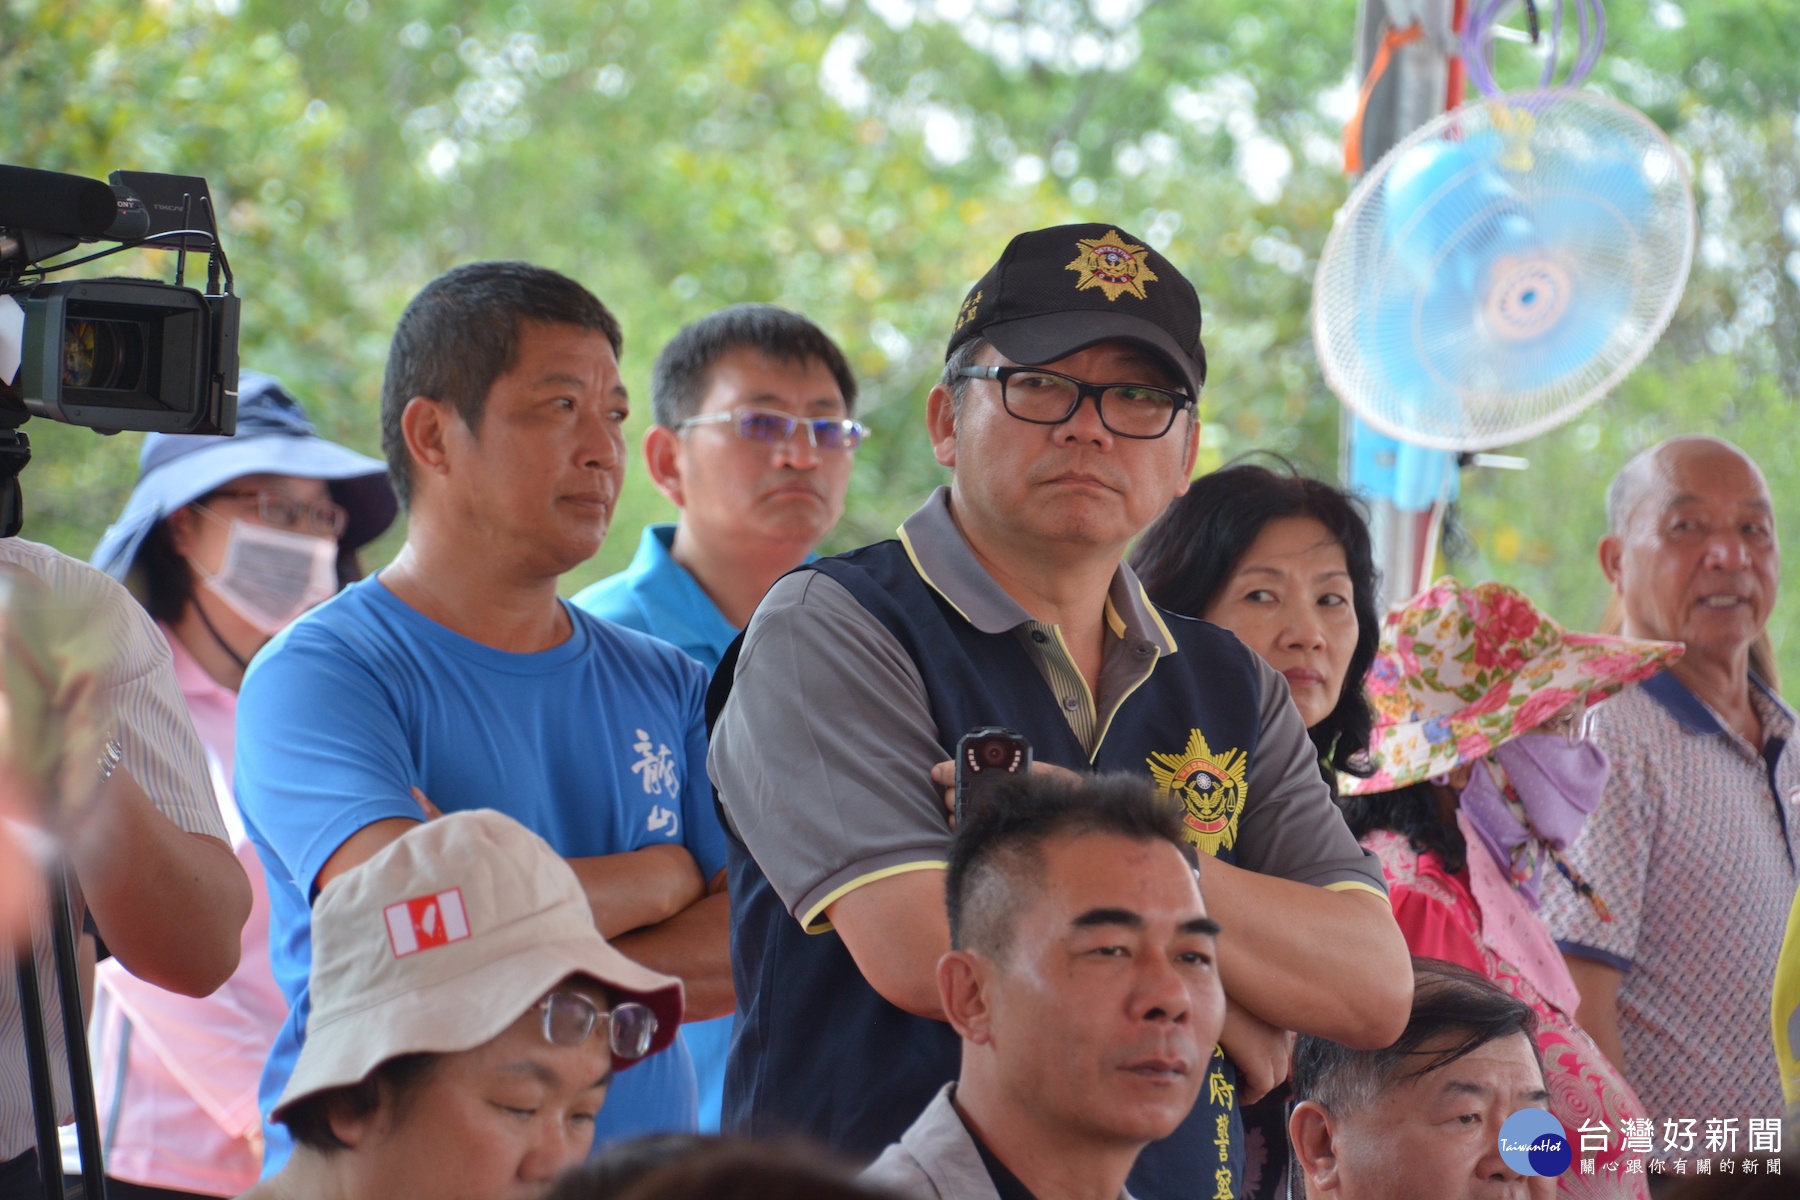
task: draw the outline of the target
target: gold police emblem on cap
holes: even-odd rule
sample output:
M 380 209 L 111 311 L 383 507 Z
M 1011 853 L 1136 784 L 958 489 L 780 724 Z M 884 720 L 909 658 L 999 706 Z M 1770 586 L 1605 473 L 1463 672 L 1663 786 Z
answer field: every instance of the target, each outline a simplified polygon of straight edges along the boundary
M 1129 293 L 1139 299 L 1146 299 L 1144 284 L 1159 281 L 1147 262 L 1147 247 L 1129 242 L 1114 229 L 1099 239 L 1078 239 L 1079 255 L 1064 268 L 1081 274 L 1076 290 L 1100 288 L 1109 301 L 1115 301 L 1122 293 Z
M 1159 790 L 1182 803 L 1184 832 L 1188 840 L 1210 856 L 1233 848 L 1246 793 L 1247 756 L 1240 749 L 1230 749 L 1214 755 L 1200 729 L 1192 729 L 1185 749 L 1174 754 L 1152 753 L 1146 762 Z

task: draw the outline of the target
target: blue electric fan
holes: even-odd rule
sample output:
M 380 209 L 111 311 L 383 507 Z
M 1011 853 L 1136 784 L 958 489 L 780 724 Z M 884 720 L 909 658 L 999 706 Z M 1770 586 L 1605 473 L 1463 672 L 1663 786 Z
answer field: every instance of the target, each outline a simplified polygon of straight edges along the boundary
M 1576 86 L 1597 57 L 1605 23 L 1599 0 L 1572 0 L 1580 25 L 1580 51 L 1568 81 L 1549 87 L 1555 52 L 1538 89 L 1503 94 L 1494 85 L 1488 55 L 1492 27 L 1508 0 L 1472 5 L 1462 43 L 1471 78 L 1486 95 L 1421 126 L 1363 177 L 1338 215 L 1317 269 L 1312 316 L 1315 343 L 1326 380 L 1349 409 L 1375 430 L 1414 445 L 1450 451 L 1478 451 L 1514 443 L 1561 425 L 1603 396 L 1641 361 L 1669 323 L 1687 279 L 1695 242 L 1694 208 L 1686 163 L 1660 130 L 1636 109 Z

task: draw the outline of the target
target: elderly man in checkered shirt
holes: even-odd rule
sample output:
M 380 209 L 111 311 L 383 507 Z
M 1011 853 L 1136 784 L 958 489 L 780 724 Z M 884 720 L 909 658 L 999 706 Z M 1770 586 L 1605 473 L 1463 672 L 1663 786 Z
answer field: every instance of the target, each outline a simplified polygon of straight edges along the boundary
M 1568 855 L 1606 904 L 1606 916 L 1563 884 L 1549 889 L 1543 911 L 1581 992 L 1580 1021 L 1625 1074 L 1658 1121 L 1763 1121 L 1781 1114 L 1782 1098 L 1767 1017 L 1776 961 L 1797 882 L 1795 821 L 1800 818 L 1800 753 L 1792 752 L 1796 715 L 1780 698 L 1764 627 L 1777 596 L 1779 559 L 1773 504 L 1759 467 L 1735 446 L 1711 437 L 1681 437 L 1643 452 L 1621 471 L 1608 493 L 1609 532 L 1599 545 L 1600 561 L 1620 603 L 1627 636 L 1682 641 L 1687 655 L 1669 671 L 1593 710 L 1591 736 L 1610 756 L 1613 771 L 1605 796 Z

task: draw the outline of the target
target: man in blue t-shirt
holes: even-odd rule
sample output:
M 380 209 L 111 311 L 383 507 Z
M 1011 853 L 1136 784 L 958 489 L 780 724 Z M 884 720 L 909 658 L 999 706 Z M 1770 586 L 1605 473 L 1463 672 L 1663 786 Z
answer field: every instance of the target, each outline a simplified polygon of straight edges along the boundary
M 264 1069 L 265 1177 L 281 1167 L 292 1145 L 284 1128 L 266 1121 L 306 1037 L 311 907 L 320 890 L 434 812 L 494 807 L 530 826 L 570 861 L 588 894 L 598 929 L 634 959 L 684 980 L 690 1017 L 716 1017 L 731 1011 L 723 845 L 705 772 L 704 671 L 670 646 L 594 618 L 557 598 L 557 578 L 599 549 L 618 496 L 626 457 L 622 428 L 629 406 L 617 363 L 620 327 L 604 306 L 575 281 L 525 263 L 472 263 L 429 283 L 404 312 L 391 347 L 382 400 L 383 441 L 396 489 L 409 511 L 408 540 L 393 564 L 292 623 L 253 660 L 239 699 L 235 787 L 248 830 L 269 872 L 272 968 L 292 1007 Z M 696 1126 L 696 1083 L 690 1058 L 680 1045 L 618 1078 L 598 1122 L 597 1141 Z
M 807 318 L 771 304 L 740 304 L 715 312 L 683 328 L 661 351 L 653 372 L 651 400 L 655 423 L 645 437 L 645 460 L 656 487 L 681 510 L 679 524 L 648 526 L 629 568 L 578 593 L 573 602 L 594 615 L 672 643 L 712 672 L 773 581 L 805 561 L 841 515 L 861 426 L 850 419 L 857 392 L 855 376 L 837 344 Z M 718 1131 L 732 1019 L 725 1018 L 686 1025 L 682 1036 L 696 1063 L 701 1131 Z

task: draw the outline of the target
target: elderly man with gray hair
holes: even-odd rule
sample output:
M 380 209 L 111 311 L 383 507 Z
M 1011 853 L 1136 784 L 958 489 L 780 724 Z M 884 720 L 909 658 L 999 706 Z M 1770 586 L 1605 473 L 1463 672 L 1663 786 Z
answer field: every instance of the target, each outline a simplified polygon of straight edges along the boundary
M 1778 590 L 1779 554 L 1773 507 L 1763 473 L 1740 449 L 1714 437 L 1673 438 L 1637 456 L 1622 469 L 1608 492 L 1609 529 L 1598 549 L 1627 636 L 1683 642 L 1687 654 L 1667 672 L 1598 707 L 1590 714 L 1590 734 L 1611 760 L 1611 776 L 1601 802 L 1568 852 L 1569 865 L 1595 890 L 1592 901 L 1560 883 L 1546 890 L 1543 912 L 1582 995 L 1578 1019 L 1636 1088 L 1648 1109 L 1676 1138 L 1672 1153 L 1715 1120 L 1746 1133 L 1782 1113 L 1782 1093 L 1767 1030 L 1776 957 L 1798 881 L 1795 823 L 1800 819 L 1800 755 L 1788 752 L 1796 732 L 1796 714 L 1780 699 L 1765 629 Z
M 1363 1052 L 1318 1037 L 1300 1036 L 1295 1047 L 1289 1135 L 1305 1200 L 1549 1200 L 1559 1189 L 1555 1176 L 1522 1174 L 1515 1154 L 1508 1154 L 1508 1119 L 1526 1108 L 1548 1109 L 1549 1095 L 1536 1036 L 1537 1018 L 1531 1006 L 1480 975 L 1446 961 L 1414 958 L 1414 1001 L 1408 1025 L 1392 1046 Z

